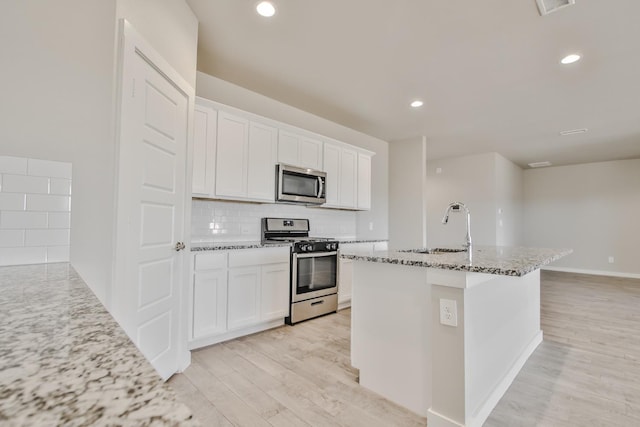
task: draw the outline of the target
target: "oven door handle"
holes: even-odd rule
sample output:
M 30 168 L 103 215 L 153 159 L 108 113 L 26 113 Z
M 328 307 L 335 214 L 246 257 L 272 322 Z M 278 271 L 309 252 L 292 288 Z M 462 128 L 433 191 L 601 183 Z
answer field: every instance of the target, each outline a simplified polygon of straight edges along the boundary
M 325 257 L 333 256 L 337 255 L 338 251 L 333 251 L 331 252 L 318 252 L 314 253 L 298 254 L 299 253 L 294 254 L 294 257 L 298 259 L 304 258 Z

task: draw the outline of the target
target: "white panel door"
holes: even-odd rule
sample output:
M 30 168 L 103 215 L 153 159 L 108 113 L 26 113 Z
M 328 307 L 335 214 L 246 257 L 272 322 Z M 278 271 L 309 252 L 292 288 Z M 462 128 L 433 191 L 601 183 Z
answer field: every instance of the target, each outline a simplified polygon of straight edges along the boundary
M 163 378 L 168 378 L 178 369 L 180 353 L 180 284 L 183 277 L 184 253 L 176 251 L 176 243 L 184 240 L 184 211 L 188 193 L 186 186 L 189 106 L 193 98 L 193 91 L 168 64 L 125 23 L 122 80 L 118 175 L 116 250 L 115 257 L 116 272 L 113 289 L 112 312 L 130 337 Z
M 277 129 L 260 123 L 250 122 L 249 135 L 247 178 L 247 198 L 252 199 L 270 202 L 275 202 L 275 168 L 277 153 Z
M 180 345 L 179 337 L 180 315 L 180 284 L 183 279 L 184 252 L 176 252 L 176 243 L 184 240 L 185 203 L 189 194 L 186 187 L 188 126 L 189 108 L 193 98 L 193 90 L 125 23 L 119 149 L 117 209 L 116 274 L 113 287 L 112 312 L 130 337 L 163 378 L 167 378 L 178 369 Z
M 196 105 L 194 115 L 194 143 L 192 192 L 194 196 L 213 197 L 215 188 L 215 159 L 217 124 L 217 111 L 203 106 Z
M 199 338 L 220 333 L 225 332 L 227 328 L 227 269 L 219 269 L 200 272 L 195 273 L 193 287 L 193 323 L 192 338 Z
M 289 300 L 290 296 L 289 287 L 290 282 L 289 277 L 290 272 L 289 263 L 280 263 L 276 264 L 265 265 L 261 267 L 261 304 L 260 317 L 262 321 L 281 319 L 289 315 Z
M 228 294 L 228 320 L 227 325 L 229 330 L 231 330 L 251 325 L 259 322 L 259 297 L 260 267 L 247 267 L 245 268 L 235 268 L 229 269 Z
M 216 172 L 216 196 L 240 197 L 245 198 L 247 193 L 247 160 L 248 140 L 249 120 L 222 111 L 218 113 Z
M 356 200 L 357 182 L 357 154 L 355 151 L 347 149 L 342 149 L 340 163 L 340 206 L 352 208 L 356 207 L 357 199 Z
M 324 145 L 324 170 L 327 174 L 325 190 L 326 192 L 326 206 L 339 206 L 340 167 L 340 156 L 341 148 L 337 146 L 326 143 Z

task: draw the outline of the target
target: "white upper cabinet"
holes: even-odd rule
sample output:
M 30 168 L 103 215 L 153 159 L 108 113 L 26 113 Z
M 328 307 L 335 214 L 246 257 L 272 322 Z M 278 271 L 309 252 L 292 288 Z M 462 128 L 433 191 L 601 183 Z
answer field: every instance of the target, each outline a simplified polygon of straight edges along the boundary
M 224 196 L 242 198 L 247 196 L 248 147 L 249 135 L 249 122 L 247 119 L 224 112 L 219 112 L 218 116 L 217 139 L 216 162 L 216 177 L 215 192 L 216 196 Z
M 357 208 L 361 210 L 371 210 L 371 191 L 372 181 L 371 168 L 372 156 L 368 154 L 358 153 L 357 196 Z
M 275 202 L 275 167 L 277 159 L 277 129 L 260 123 L 251 122 L 249 132 L 248 165 L 247 184 L 247 197 L 252 200 L 257 200 L 269 202 Z
M 318 140 L 281 129 L 279 132 L 278 143 L 278 162 L 294 166 L 319 170 L 322 170 L 322 142 Z
M 359 153 L 353 149 L 349 145 L 325 142 L 324 145 L 324 169 L 327 174 L 326 185 L 326 207 L 333 207 L 349 209 L 355 209 L 357 205 L 359 187 L 358 180 L 359 173 L 358 168 L 358 157 Z
M 358 156 L 356 151 L 344 148 L 342 151 L 342 156 L 340 164 L 341 169 L 340 174 L 340 205 L 347 208 L 355 208 L 357 200 L 357 178 Z
M 215 169 L 217 126 L 217 111 L 200 105 L 196 103 L 194 118 L 194 143 L 193 166 L 192 195 L 199 197 L 213 197 L 215 189 Z
M 215 197 L 234 199 L 270 202 L 275 202 L 275 169 L 277 149 L 277 129 L 272 127 L 221 111 L 218 115 L 218 123 L 215 192 Z
M 270 203 L 274 203 L 276 180 L 275 167 L 278 163 L 327 172 L 325 207 L 358 210 L 368 210 L 371 206 L 371 158 L 375 153 L 338 141 L 323 141 L 323 137 L 296 128 L 201 98 L 196 98 L 194 119 L 194 144 L 192 196 L 198 197 Z
M 340 184 L 339 180 L 340 172 L 340 167 L 341 149 L 339 146 L 326 143 L 324 145 L 324 170 L 327 174 L 327 178 L 325 184 L 325 189 L 326 199 L 325 206 L 330 207 L 335 207 L 339 206 L 340 200 Z

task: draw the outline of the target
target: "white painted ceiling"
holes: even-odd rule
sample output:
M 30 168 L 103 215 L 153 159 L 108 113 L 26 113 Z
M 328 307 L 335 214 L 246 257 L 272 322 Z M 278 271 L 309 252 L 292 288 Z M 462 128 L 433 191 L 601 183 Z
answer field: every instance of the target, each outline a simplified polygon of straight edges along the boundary
M 426 135 L 430 159 L 495 151 L 521 165 L 544 160 L 558 165 L 640 157 L 640 0 L 577 0 L 576 4 L 543 17 L 539 15 L 535 0 L 275 0 L 278 14 L 269 20 L 255 14 L 255 0 L 186 0 L 200 20 L 198 59 L 198 70 L 389 142 Z M 579 52 L 584 59 L 567 67 L 559 64 L 561 58 L 571 52 Z M 560 136 L 559 131 L 588 127 L 586 134 Z M 408 106 L 411 100 L 421 98 L 426 104 L 417 110 Z

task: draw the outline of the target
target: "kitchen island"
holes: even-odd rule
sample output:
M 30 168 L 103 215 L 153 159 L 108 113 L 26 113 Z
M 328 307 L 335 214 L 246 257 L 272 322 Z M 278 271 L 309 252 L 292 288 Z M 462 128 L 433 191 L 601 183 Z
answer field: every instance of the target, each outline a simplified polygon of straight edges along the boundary
M 0 423 L 4 426 L 83 426 L 87 425 L 122 426 L 198 426 L 189 409 L 176 400 L 175 396 L 83 281 L 68 263 L 7 267 L 0 267 Z
M 481 426 L 531 354 L 542 340 L 540 325 L 540 283 L 539 268 L 572 252 L 567 250 L 497 247 L 475 247 L 471 263 L 466 252 L 448 252 L 428 254 L 410 251 L 343 252 L 341 257 L 353 260 L 352 327 L 351 355 L 353 367 L 359 369 L 361 385 L 428 418 L 429 427 Z

